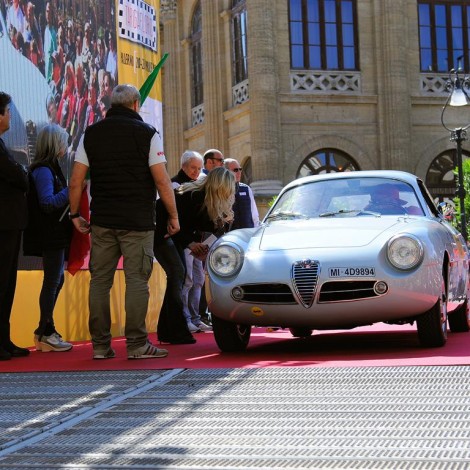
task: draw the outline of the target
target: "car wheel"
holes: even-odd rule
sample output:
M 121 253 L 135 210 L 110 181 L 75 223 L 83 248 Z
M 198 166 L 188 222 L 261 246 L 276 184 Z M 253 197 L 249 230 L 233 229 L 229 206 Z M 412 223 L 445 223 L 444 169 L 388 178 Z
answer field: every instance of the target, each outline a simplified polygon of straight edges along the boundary
M 470 314 L 468 306 L 468 299 L 466 299 L 464 303 L 455 310 L 455 311 L 448 315 L 449 329 L 450 327 L 451 332 L 468 332 L 470 329 L 469 322 L 470 324 Z
M 440 347 L 445 345 L 447 338 L 447 309 L 445 287 L 444 282 L 442 282 L 441 294 L 435 305 L 429 310 L 417 318 L 417 328 L 420 344 L 424 347 Z
M 241 325 L 224 320 L 212 315 L 212 326 L 215 340 L 220 350 L 226 352 L 233 352 L 246 350 L 251 334 L 251 325 Z
M 290 328 L 289 330 L 293 337 L 304 338 L 310 337 L 312 333 L 313 330 L 305 328 Z

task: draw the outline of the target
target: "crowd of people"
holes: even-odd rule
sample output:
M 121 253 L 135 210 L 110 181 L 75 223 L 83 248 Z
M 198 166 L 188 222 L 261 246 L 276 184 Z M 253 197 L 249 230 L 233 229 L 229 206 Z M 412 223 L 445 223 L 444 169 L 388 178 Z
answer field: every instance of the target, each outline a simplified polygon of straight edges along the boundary
M 69 137 L 69 148 L 74 151 L 85 128 L 103 118 L 110 106 L 111 91 L 117 82 L 117 49 L 114 29 L 98 26 L 97 12 L 95 8 L 84 11 L 78 16 L 71 10 L 71 6 L 57 0 L 44 1 L 12 0 L 0 0 L 0 4 L 12 45 L 41 71 L 50 87 L 50 95 L 46 104 L 50 122 L 63 126 Z
M 68 187 L 59 163 L 67 152 L 69 135 L 60 125 L 46 125 L 38 135 L 35 158 L 28 173 L 13 158 L 0 138 L 0 210 L 5 212 L 0 224 L 0 361 L 29 354 L 29 350 L 11 343 L 9 322 L 16 284 L 18 254 L 22 231 L 24 254 L 43 257 L 44 275 L 39 302 L 39 324 L 33 335 L 36 350 L 44 352 L 64 352 L 72 349 L 72 344 L 64 340 L 54 325 L 53 311 L 64 281 L 64 267 L 73 229 L 91 235 L 89 313 L 89 325 L 94 359 L 109 359 L 116 355 L 112 347 L 110 293 L 118 263 L 122 256 L 126 283 L 125 300 L 125 334 L 128 359 L 164 358 L 169 352 L 150 343 L 145 323 L 150 293 L 148 285 L 155 257 L 166 273 L 167 285 L 157 327 L 157 336 L 160 343 L 181 344 L 196 343 L 193 333 L 211 331 L 210 318 L 203 293 L 204 263 L 210 247 L 209 240 L 235 228 L 253 227 L 260 223 L 251 188 L 240 182 L 242 169 L 237 160 L 227 158 L 217 149 L 207 150 L 204 155 L 188 149 L 181 157 L 181 170 L 172 178 L 168 176 L 162 139 L 158 130 L 143 121 L 140 115 L 140 93 L 134 85 L 117 85 L 111 93 L 111 106 L 104 119 L 87 126 L 77 145 L 72 175 Z M 9 129 L 11 96 L 0 91 L 0 136 Z M 79 211 L 87 174 L 91 175 L 91 217 L 88 221 Z

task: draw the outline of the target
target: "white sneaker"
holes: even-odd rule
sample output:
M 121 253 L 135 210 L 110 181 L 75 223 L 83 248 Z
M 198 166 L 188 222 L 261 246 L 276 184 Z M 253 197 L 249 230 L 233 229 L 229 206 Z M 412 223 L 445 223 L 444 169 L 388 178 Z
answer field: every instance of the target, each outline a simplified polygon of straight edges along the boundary
M 61 336 L 57 333 L 53 333 L 48 336 L 40 336 L 38 344 L 40 348 L 39 350 L 43 352 L 51 352 L 49 351 L 62 352 L 69 351 L 73 346 L 72 344 L 62 340 Z
M 201 321 L 197 324 L 195 325 L 200 331 L 205 332 L 212 331 L 212 327 L 206 324 Z
M 192 333 L 196 333 L 201 331 L 201 329 L 199 328 L 190 321 L 187 323 L 189 331 Z

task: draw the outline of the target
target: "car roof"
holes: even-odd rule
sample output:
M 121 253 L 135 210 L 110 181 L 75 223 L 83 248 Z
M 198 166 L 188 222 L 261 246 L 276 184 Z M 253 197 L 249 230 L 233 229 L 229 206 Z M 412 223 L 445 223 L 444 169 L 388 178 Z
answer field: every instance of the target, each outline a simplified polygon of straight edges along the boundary
M 419 179 L 417 176 L 407 172 L 396 170 L 365 170 L 363 171 L 342 172 L 326 173 L 299 178 L 287 184 L 283 190 L 309 183 L 327 180 L 339 179 L 362 178 L 380 178 L 395 179 L 415 186 Z

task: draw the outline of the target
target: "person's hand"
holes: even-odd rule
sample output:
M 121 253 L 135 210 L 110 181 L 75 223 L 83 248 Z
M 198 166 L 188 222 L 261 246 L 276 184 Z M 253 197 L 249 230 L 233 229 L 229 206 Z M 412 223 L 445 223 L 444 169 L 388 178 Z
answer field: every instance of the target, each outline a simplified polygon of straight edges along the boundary
M 90 232 L 90 224 L 84 218 L 80 216 L 80 217 L 72 219 L 75 229 L 79 231 L 80 233 L 87 234 Z
M 194 242 L 188 245 L 188 247 L 191 251 L 191 255 L 200 260 L 204 261 L 206 258 L 209 251 L 209 248 L 207 244 Z
M 169 237 L 175 234 L 180 231 L 180 228 L 179 221 L 178 217 L 170 217 L 168 218 L 167 229 L 167 237 Z

